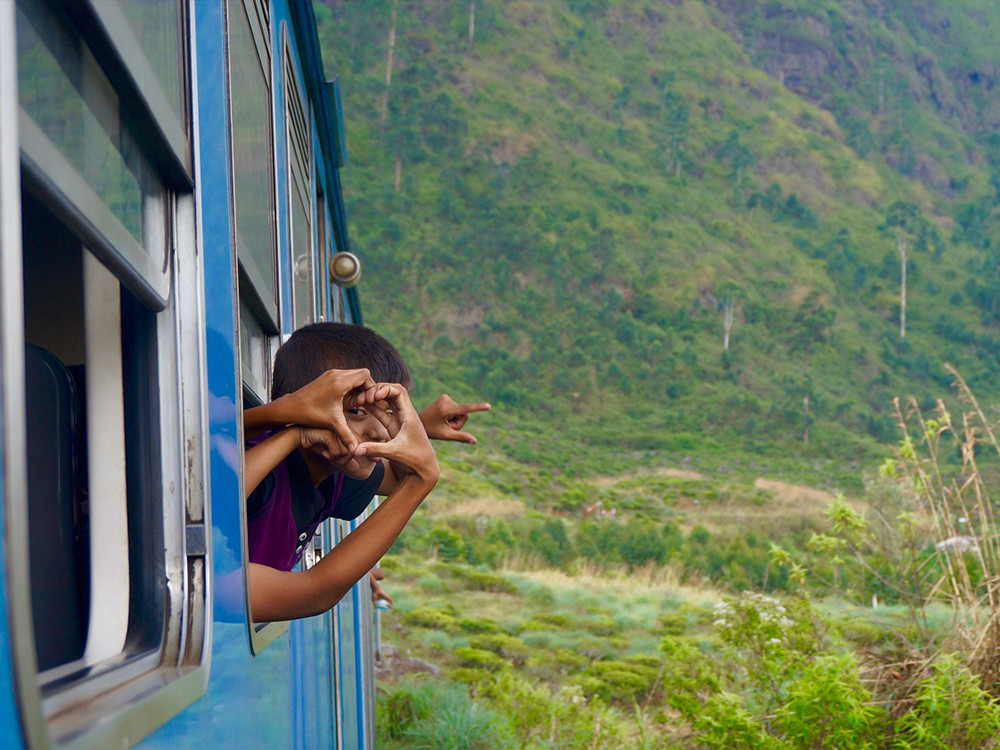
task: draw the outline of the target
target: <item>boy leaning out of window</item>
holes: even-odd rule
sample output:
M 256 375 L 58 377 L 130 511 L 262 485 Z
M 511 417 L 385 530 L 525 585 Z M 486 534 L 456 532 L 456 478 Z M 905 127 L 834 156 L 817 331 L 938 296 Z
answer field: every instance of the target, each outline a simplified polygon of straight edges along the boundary
M 245 454 L 250 564 L 248 571 L 252 615 L 255 621 L 282 620 L 318 614 L 332 607 L 385 553 L 437 481 L 439 470 L 429 437 L 475 444 L 475 438 L 462 430 L 471 412 L 489 409 L 489 404 L 459 404 L 443 394 L 418 415 L 405 388 L 410 384 L 409 370 L 390 343 L 365 327 L 323 322 L 299 330 L 280 348 L 275 363 L 272 402 L 244 412 L 244 428 L 252 443 Z M 372 515 L 311 569 L 292 571 L 317 526 L 328 517 L 353 518 L 361 513 L 374 493 L 388 496 Z

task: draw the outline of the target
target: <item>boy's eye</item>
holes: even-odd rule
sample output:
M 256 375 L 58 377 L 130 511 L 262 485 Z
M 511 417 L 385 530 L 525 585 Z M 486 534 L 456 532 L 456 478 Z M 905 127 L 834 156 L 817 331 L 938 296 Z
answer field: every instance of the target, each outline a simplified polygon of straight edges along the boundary
M 367 416 L 367 415 L 364 409 L 358 407 L 355 407 L 347 409 L 346 413 L 351 416 L 358 417 L 363 417 Z

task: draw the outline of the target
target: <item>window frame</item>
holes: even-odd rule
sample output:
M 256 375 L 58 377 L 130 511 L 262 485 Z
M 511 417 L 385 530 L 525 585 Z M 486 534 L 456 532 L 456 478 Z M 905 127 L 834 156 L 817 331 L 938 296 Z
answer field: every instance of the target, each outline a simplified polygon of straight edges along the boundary
M 235 263 L 238 275 L 237 301 L 239 308 L 236 315 L 238 342 L 236 352 L 243 404 L 258 405 L 270 400 L 271 368 L 283 323 L 281 311 L 282 287 L 281 283 L 278 214 L 280 195 L 278 181 L 276 144 L 275 76 L 268 0 L 225 0 L 226 48 L 226 93 L 228 105 L 230 163 L 234 165 L 230 173 L 230 186 Z M 237 6 L 244 13 L 263 73 L 261 82 L 267 93 L 267 106 L 269 182 L 272 193 L 271 254 L 273 266 L 273 298 L 264 299 L 262 288 L 263 276 L 249 256 L 241 257 L 237 217 L 234 139 L 233 91 L 232 87 L 230 34 L 232 9 Z M 251 613 L 248 571 L 249 559 L 246 509 L 245 502 L 241 502 L 240 508 L 243 587 L 250 653 L 256 656 L 289 629 L 288 621 L 256 622 Z M 260 330 L 264 344 L 263 371 L 256 372 L 253 364 L 245 361 L 242 342 L 245 324 L 244 306 Z M 244 470 L 240 470 L 240 497 L 245 499 Z M 240 430 L 241 464 L 245 442 L 242 437 L 242 412 L 239 420 Z
M 109 72 L 109 64 L 114 71 L 116 56 L 107 54 L 112 43 L 104 37 L 104 28 L 88 22 L 90 2 L 73 6 L 78 11 L 72 14 L 46 0 L 18 0 L 14 5 L 35 5 L 51 16 L 56 29 L 53 33 L 81 43 L 81 60 L 92 59 L 103 82 L 113 90 L 120 113 L 122 127 L 134 134 L 137 144 L 142 137 L 142 155 L 149 160 L 162 184 L 162 194 L 154 198 L 159 226 L 158 247 L 155 254 L 138 240 L 97 193 L 57 144 L 53 143 L 18 100 L 19 138 L 23 165 L 32 183 L 56 209 L 62 220 L 73 225 L 98 258 L 121 278 L 134 294 L 155 310 L 165 309 L 172 281 L 170 271 L 170 247 L 166 233 L 169 185 L 157 163 L 170 165 L 174 171 L 183 169 L 134 113 L 142 109 L 135 103 L 143 94 L 127 87 L 132 79 L 120 73 Z M 170 111 L 167 115 L 175 130 L 182 128 Z M 173 180 L 182 189 L 191 189 L 190 177 L 186 182 Z M 148 83 L 153 91 L 159 88 L 158 81 Z
M 275 144 L 273 55 L 270 34 L 270 10 L 267 0 L 225 0 L 226 86 L 229 133 L 229 159 L 233 167 L 230 174 L 231 186 L 232 226 L 238 278 L 239 367 L 244 391 L 248 390 L 254 401 L 266 402 L 270 391 L 270 365 L 277 347 L 276 339 L 281 329 L 281 315 L 277 211 L 279 194 L 277 182 Z M 268 182 L 271 193 L 270 253 L 272 262 L 271 294 L 264 274 L 248 251 L 242 253 L 239 229 L 236 181 L 236 159 L 234 134 L 237 129 L 234 119 L 231 38 L 233 8 L 238 6 L 244 15 L 261 71 L 261 85 L 267 96 L 268 160 Z M 243 316 L 244 305 L 263 334 L 266 365 L 259 372 L 242 356 Z

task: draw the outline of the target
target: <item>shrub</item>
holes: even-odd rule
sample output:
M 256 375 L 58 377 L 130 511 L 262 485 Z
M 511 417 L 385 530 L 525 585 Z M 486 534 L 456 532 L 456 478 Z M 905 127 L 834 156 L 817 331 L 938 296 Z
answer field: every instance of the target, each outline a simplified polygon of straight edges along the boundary
M 601 616 L 590 619 L 582 620 L 579 624 L 583 629 L 592 634 L 602 636 L 611 635 L 618 631 L 619 627 L 611 617 L 607 616 Z
M 439 559 L 448 562 L 453 562 L 462 558 L 465 552 L 466 546 L 461 537 L 453 530 L 445 526 L 436 526 L 431 532 L 427 542 L 435 549 Z
M 658 669 L 643 664 L 614 660 L 595 662 L 591 667 L 591 676 L 595 679 L 589 684 L 595 694 L 607 701 L 629 704 L 639 699 L 650 692 L 657 682 Z
M 492 676 L 491 680 L 477 686 L 481 694 L 490 698 L 496 706 L 505 711 L 521 748 L 547 747 L 562 748 L 614 748 L 626 746 L 624 731 L 619 721 L 599 699 L 586 699 L 584 688 L 575 685 L 554 690 L 547 685 L 527 680 L 507 671 Z
M 786 703 L 778 711 L 778 722 L 786 739 L 790 739 L 796 748 L 839 747 L 855 750 L 869 750 L 877 746 L 878 732 L 885 712 L 871 705 L 872 694 L 860 684 L 855 660 L 850 656 L 823 655 L 807 666 L 789 687 Z
M 664 635 L 673 636 L 684 635 L 687 628 L 687 619 L 683 614 L 675 613 L 664 613 L 659 616 L 658 621 L 658 625 Z
M 429 606 L 418 607 L 403 615 L 402 620 L 406 624 L 433 629 L 443 630 L 449 632 L 456 632 L 460 629 L 458 620 L 452 615 L 440 609 Z
M 463 568 L 453 570 L 453 574 L 470 590 L 512 594 L 517 592 L 515 585 L 502 576 L 496 574 Z
M 383 693 L 377 703 L 377 728 L 381 745 L 386 741 L 394 741 L 414 750 L 430 750 L 438 748 L 449 748 L 465 750 L 503 750 L 514 747 L 509 724 L 505 717 L 470 698 L 468 691 L 458 686 L 437 682 L 406 683 L 395 689 Z
M 534 673 L 544 677 L 559 675 L 564 675 L 584 669 L 589 664 L 589 660 L 575 651 L 567 648 L 557 648 L 550 650 L 533 653 L 528 659 L 526 663 L 529 670 Z
M 567 628 L 571 626 L 571 621 L 569 617 L 560 613 L 538 613 L 524 625 L 526 630 L 545 630 L 555 628 Z
M 783 743 L 769 735 L 759 721 L 743 707 L 739 697 L 729 693 L 720 693 L 709 700 L 693 726 L 698 733 L 698 745 L 709 750 L 784 750 Z
M 516 666 L 523 664 L 530 652 L 530 648 L 522 641 L 516 637 L 501 633 L 494 633 L 473 638 L 470 643 L 471 646 L 493 652 L 511 661 Z
M 896 722 L 896 736 L 893 747 L 899 750 L 969 750 L 994 747 L 1000 732 L 1000 705 L 997 700 L 981 688 L 976 677 L 960 662 L 958 655 L 950 654 L 941 658 L 934 666 L 934 674 L 921 682 L 914 691 L 914 706 Z
M 455 657 L 459 660 L 460 665 L 467 668 L 471 668 L 482 669 L 494 672 L 504 669 L 507 665 L 507 661 L 491 651 L 480 648 L 466 647 L 460 647 L 454 650 Z
M 499 631 L 499 626 L 492 620 L 486 619 L 466 618 L 458 621 L 459 627 L 464 631 L 470 633 L 492 633 Z

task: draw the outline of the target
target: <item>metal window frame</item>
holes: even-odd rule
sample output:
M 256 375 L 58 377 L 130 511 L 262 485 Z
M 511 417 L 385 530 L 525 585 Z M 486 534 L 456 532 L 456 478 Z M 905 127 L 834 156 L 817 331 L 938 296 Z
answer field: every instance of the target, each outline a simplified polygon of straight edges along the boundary
M 59 148 L 19 105 L 15 108 L 19 113 L 19 141 L 24 164 L 33 187 L 55 206 L 59 217 L 77 226 L 81 237 L 100 260 L 125 282 L 126 286 L 148 306 L 158 311 L 165 308 L 171 283 L 168 237 L 164 236 L 155 253 L 150 252 L 134 237 Z M 94 25 L 78 21 L 79 14 L 67 14 L 47 0 L 18 0 L 22 2 L 46 7 L 63 34 L 79 39 L 113 88 L 124 119 L 137 138 L 143 137 L 143 154 L 157 170 L 166 149 L 155 133 L 132 116 L 139 109 L 133 104 L 142 98 L 142 92 L 135 90 L 133 79 L 116 73 L 115 57 L 106 52 L 112 44 Z M 170 181 L 163 180 L 164 193 L 157 201 L 161 217 L 165 222 Z M 176 129 L 180 128 L 171 110 L 167 114 Z M 180 185 L 190 188 L 190 177 Z M 82 6 L 69 4 L 79 11 Z M 135 39 L 129 26 L 128 35 Z
M 102 59 L 103 66 L 116 90 L 124 89 L 133 93 L 126 102 L 130 116 L 134 118 L 143 138 L 159 145 L 149 153 L 152 162 L 174 189 L 189 190 L 193 187 L 193 158 L 190 131 L 177 116 L 156 74 L 120 5 L 121 1 L 79 0 L 65 6 L 96 56 Z M 184 116 L 190 118 L 191 108 L 188 44 L 182 39 L 179 55 L 181 88 L 189 92 L 183 99 Z M 182 28 L 190 28 L 186 2 L 176 0 L 179 11 Z

